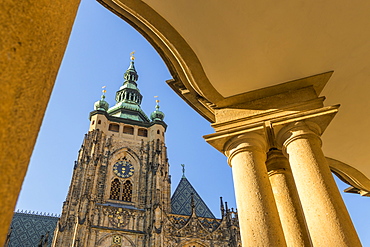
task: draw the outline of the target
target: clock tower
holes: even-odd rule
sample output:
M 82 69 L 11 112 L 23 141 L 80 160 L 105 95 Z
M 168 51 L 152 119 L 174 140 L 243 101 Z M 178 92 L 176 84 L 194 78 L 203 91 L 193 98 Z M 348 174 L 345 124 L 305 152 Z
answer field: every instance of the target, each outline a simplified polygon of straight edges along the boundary
M 105 89 L 100 100 L 95 103 L 94 110 L 90 114 L 90 131 L 86 134 L 75 164 L 71 183 L 66 200 L 63 205 L 62 213 L 55 232 L 52 246 L 58 247 L 75 246 L 83 247 L 102 246 L 161 246 L 162 242 L 158 228 L 159 223 L 164 221 L 164 217 L 171 212 L 170 183 L 169 168 L 165 143 L 165 132 L 167 126 L 164 121 L 164 113 L 160 111 L 158 101 L 154 112 L 148 117 L 140 107 L 142 97 L 137 85 L 138 75 L 134 65 L 134 58 L 132 55 L 129 67 L 124 74 L 124 81 L 115 96 L 116 104 L 110 108 L 105 99 Z

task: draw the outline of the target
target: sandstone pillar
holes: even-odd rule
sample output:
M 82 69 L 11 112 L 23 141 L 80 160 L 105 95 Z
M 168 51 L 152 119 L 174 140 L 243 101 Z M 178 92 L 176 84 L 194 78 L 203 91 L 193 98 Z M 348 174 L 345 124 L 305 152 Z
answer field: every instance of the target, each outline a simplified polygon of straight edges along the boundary
M 2 103 L 0 107 L 0 179 L 2 183 L 0 190 L 0 247 L 4 244 L 17 200 L 37 136 L 54 83 L 60 65 L 64 54 L 80 0 L 52 0 L 22 1 L 2 0 L 0 6 L 0 78 L 2 91 L 1 96 Z
M 229 164 L 232 168 L 239 219 L 240 229 L 243 246 L 286 246 L 282 229 L 269 180 L 265 163 L 266 159 L 266 144 L 264 138 L 260 135 L 248 133 L 234 137 L 225 144 L 225 153 L 228 158 Z
M 325 157 L 321 149 L 321 140 L 319 136 L 321 133 L 320 127 L 312 122 L 304 121 L 293 123 L 281 129 L 277 137 L 278 141 L 282 146 L 284 152 L 289 159 L 290 164 L 303 209 L 310 234 L 314 246 L 362 246 L 350 218 L 331 173 Z
M 298 194 L 287 158 L 283 155 L 281 151 L 276 149 L 273 149 L 268 152 L 266 163 L 271 184 L 281 222 L 287 246 L 297 247 L 300 246 L 312 246 L 311 240 L 308 231 Z

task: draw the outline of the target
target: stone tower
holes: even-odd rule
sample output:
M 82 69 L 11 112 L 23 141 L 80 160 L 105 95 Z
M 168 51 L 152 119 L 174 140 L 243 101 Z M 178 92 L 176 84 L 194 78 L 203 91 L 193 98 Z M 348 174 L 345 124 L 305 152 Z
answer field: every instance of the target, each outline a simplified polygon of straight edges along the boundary
M 160 111 L 158 101 L 155 110 L 151 113 L 150 120 L 140 107 L 142 96 L 137 86 L 138 75 L 134 66 L 134 57 L 131 57 L 130 65 L 124 75 L 124 80 L 123 84 L 116 93 L 116 104 L 110 108 L 105 99 L 105 89 L 100 100 L 95 103 L 94 110 L 90 114 L 90 126 L 89 131 L 86 135 L 74 166 L 72 179 L 66 201 L 64 203 L 61 217 L 54 232 L 52 247 L 93 247 L 97 246 L 114 247 L 234 247 L 240 246 L 240 237 L 237 212 L 229 209 L 221 200 L 221 211 L 222 219 L 216 219 L 184 174 L 171 199 L 171 185 L 165 141 L 165 133 L 167 125 L 164 121 L 164 113 Z
M 154 230 L 156 224 L 162 221 L 163 213 L 170 212 L 170 180 L 165 141 L 165 132 L 167 126 L 163 120 L 165 115 L 159 110 L 158 100 L 156 108 L 149 119 L 140 107 L 142 96 L 137 86 L 138 75 L 134 66 L 134 57 L 132 56 L 129 68 L 125 71 L 123 84 L 116 93 L 116 103 L 111 109 L 105 100 L 104 89 L 102 99 L 97 101 L 94 106 L 95 110 L 90 113 L 90 128 L 84 139 L 75 164 L 71 184 L 69 190 L 55 234 L 53 242 L 56 246 L 64 247 L 70 246 L 160 246 L 160 239 Z

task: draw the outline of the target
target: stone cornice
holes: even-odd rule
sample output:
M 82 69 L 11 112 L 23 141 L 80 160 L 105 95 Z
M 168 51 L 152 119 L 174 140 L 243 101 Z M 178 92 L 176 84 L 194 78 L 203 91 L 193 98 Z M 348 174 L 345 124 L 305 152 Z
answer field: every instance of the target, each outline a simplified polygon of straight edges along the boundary
M 225 143 L 232 138 L 236 136 L 252 132 L 265 134 L 265 125 L 268 121 L 276 135 L 281 128 L 292 123 L 302 121 L 308 120 L 317 124 L 320 128 L 322 134 L 333 118 L 338 111 L 339 105 L 335 105 L 311 110 L 295 112 L 284 112 L 287 114 L 275 115 L 268 115 L 262 118 L 258 118 L 254 122 L 252 118 L 250 121 L 239 121 L 237 125 L 235 123 L 235 119 L 231 120 L 229 126 L 227 126 L 227 122 L 223 122 L 224 126 L 223 130 L 217 131 L 213 134 L 205 135 L 204 137 L 208 143 L 214 147 L 221 152 L 225 152 Z

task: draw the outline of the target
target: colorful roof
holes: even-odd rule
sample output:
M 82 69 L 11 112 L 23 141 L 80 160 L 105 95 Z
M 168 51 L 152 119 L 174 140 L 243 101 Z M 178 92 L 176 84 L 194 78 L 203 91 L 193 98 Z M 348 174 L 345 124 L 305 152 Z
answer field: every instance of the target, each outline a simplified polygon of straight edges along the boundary
M 196 215 L 200 217 L 211 218 L 215 218 L 215 217 L 208 207 L 187 179 L 187 178 L 183 176 L 174 193 L 171 198 L 171 204 L 172 214 L 188 215 L 190 216 L 192 211 L 191 210 L 191 198 L 193 193 Z
M 59 218 L 55 216 L 50 216 L 28 213 L 22 213 L 16 212 L 13 217 L 11 225 L 12 228 L 10 236 L 9 247 L 33 247 L 37 246 L 40 242 L 42 235 L 46 236 L 48 231 L 48 246 L 50 246 L 53 238 L 54 230 L 56 227 L 57 222 Z

